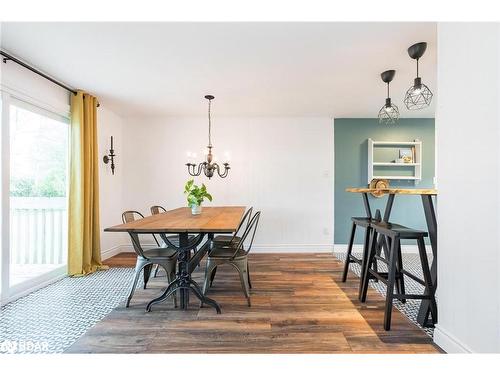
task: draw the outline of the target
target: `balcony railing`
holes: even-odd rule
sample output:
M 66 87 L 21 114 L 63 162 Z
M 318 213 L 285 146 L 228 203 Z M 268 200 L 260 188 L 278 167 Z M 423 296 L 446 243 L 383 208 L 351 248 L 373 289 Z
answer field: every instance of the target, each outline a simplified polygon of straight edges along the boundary
M 61 265 L 66 263 L 67 243 L 67 198 L 37 198 L 11 197 L 10 206 L 10 238 L 11 258 L 10 263 L 14 265 Z

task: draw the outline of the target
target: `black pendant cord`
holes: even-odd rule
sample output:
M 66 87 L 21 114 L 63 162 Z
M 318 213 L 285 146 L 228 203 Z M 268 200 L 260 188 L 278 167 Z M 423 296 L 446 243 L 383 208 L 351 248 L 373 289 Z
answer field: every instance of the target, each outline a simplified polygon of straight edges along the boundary
M 389 82 L 387 82 L 387 98 L 391 97 L 390 96 L 389 86 Z
M 416 59 L 417 65 L 417 78 L 419 78 L 419 59 L 418 58 Z
M 208 147 L 210 148 L 212 147 L 211 140 L 211 99 L 209 99 L 208 112 L 208 116 L 209 128 L 208 135 L 209 143 Z
M 6 62 L 11 61 L 38 75 L 51 82 L 66 90 L 75 95 L 78 95 L 76 90 L 60 82 L 44 73 L 33 67 L 27 64 L 15 57 L 9 54 L 2 50 L 0 50 L 0 55 L 3 56 L 3 63 L 8 63 Z M 101 106 L 97 102 L 97 107 Z

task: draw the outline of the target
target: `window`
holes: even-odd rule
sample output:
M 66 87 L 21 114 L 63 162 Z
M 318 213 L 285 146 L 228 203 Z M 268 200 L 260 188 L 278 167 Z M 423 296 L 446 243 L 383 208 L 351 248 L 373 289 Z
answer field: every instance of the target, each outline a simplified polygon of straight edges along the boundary
M 9 126 L 8 134 L 9 140 L 9 163 L 2 162 L 9 166 L 9 244 L 8 249 L 3 248 L 3 252 L 10 250 L 7 257 L 3 254 L 2 259 L 8 259 L 8 267 L 3 267 L 3 272 L 8 272 L 8 278 L 1 279 L 9 285 L 2 285 L 4 293 L 7 287 L 7 295 L 17 294 L 40 284 L 65 270 L 67 261 L 67 227 L 68 215 L 67 210 L 69 139 L 69 126 L 68 119 L 9 97 L 8 116 L 3 117 L 4 121 L 8 118 Z M 4 99 L 3 103 L 5 111 L 6 103 Z

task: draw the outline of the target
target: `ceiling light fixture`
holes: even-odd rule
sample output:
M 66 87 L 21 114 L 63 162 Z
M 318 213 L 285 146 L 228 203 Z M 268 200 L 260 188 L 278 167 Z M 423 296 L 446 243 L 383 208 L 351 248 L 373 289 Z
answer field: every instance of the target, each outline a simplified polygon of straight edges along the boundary
M 392 81 L 395 75 L 395 70 L 388 70 L 381 73 L 381 77 L 383 82 L 387 83 L 387 96 L 385 105 L 381 108 L 378 115 L 379 123 L 390 124 L 394 124 L 399 118 L 399 111 L 398 107 L 391 102 L 389 87 L 390 82 Z
M 230 167 L 228 162 L 223 163 L 224 170 L 221 174 L 221 168 L 217 163 L 213 162 L 214 158 L 212 154 L 211 131 L 211 102 L 215 97 L 212 95 L 206 95 L 205 98 L 209 101 L 208 106 L 208 138 L 209 142 L 207 148 L 208 148 L 208 152 L 206 156 L 206 161 L 199 163 L 196 168 L 196 164 L 188 162 L 186 165 L 188 167 L 188 171 L 191 176 L 199 176 L 202 172 L 210 179 L 213 175 L 216 170 L 220 178 L 225 178 L 228 174 Z
M 417 60 L 417 76 L 414 80 L 414 85 L 410 87 L 406 93 L 404 100 L 406 107 L 410 110 L 418 110 L 426 107 L 430 105 L 433 95 L 431 91 L 426 85 L 422 83 L 421 79 L 419 76 L 419 60 L 425 52 L 427 47 L 427 42 L 421 42 L 413 45 L 408 48 L 408 53 L 411 58 Z

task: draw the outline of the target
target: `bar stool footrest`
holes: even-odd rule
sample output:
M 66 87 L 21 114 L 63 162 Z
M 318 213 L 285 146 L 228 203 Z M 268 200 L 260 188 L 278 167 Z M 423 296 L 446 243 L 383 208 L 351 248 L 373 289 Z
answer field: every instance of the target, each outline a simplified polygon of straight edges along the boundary
M 351 263 L 355 263 L 360 265 L 362 264 L 362 260 L 352 255 L 350 255 L 348 260 L 350 264 Z
M 427 295 L 407 294 L 393 294 L 393 298 L 396 299 L 413 299 L 426 300 L 430 300 L 431 298 L 431 296 Z

